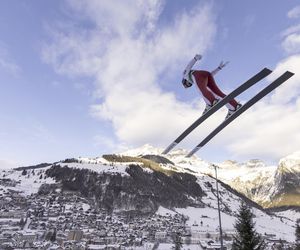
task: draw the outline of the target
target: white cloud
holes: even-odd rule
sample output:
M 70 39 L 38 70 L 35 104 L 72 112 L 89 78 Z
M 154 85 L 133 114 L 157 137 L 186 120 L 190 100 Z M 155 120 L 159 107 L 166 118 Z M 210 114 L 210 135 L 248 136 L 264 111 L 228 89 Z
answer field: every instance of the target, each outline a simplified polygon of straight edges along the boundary
M 287 104 L 292 101 L 299 98 L 300 92 L 300 54 L 295 54 L 282 60 L 282 61 L 278 63 L 274 71 L 274 76 L 278 76 L 285 71 L 287 71 L 288 70 L 296 74 L 288 81 L 288 83 L 283 85 L 275 91 L 275 93 L 272 97 L 272 101 L 275 103 L 284 105 Z
M 288 12 L 287 16 L 290 18 L 299 18 L 300 16 L 300 6 L 297 6 L 295 7 Z
M 237 122 L 232 125 L 225 137 L 228 141 L 228 150 L 236 157 L 258 158 L 267 159 L 278 159 L 295 151 L 299 150 L 300 145 L 299 141 L 300 137 L 299 131 L 300 121 L 299 122 L 300 109 L 299 105 L 295 106 L 294 104 L 284 106 L 270 101 L 271 100 L 264 100 L 249 110 L 246 115 L 242 115 Z M 228 135 L 230 132 L 235 136 L 230 139 Z
M 122 143 L 137 145 L 147 143 L 164 144 L 191 121 L 199 115 L 199 111 L 195 105 L 178 101 L 173 93 L 163 92 L 160 86 L 169 80 L 170 74 L 181 72 L 184 65 L 195 53 L 203 53 L 209 48 L 215 33 L 215 26 L 211 6 L 196 6 L 194 10 L 187 12 L 183 11 L 175 20 L 165 27 L 158 27 L 156 22 L 162 9 L 163 2 L 150 1 L 139 1 L 137 6 L 135 1 L 119 1 L 112 4 L 106 1 L 71 1 L 71 6 L 78 12 L 81 17 L 88 17 L 95 25 L 91 30 L 83 29 L 52 31 L 54 36 L 53 43 L 45 45 L 43 51 L 43 57 L 45 61 L 52 64 L 57 71 L 71 76 L 82 75 L 94 76 L 97 80 L 95 92 L 100 93 L 103 102 L 92 106 L 91 111 L 94 116 L 111 122 L 117 137 Z
M 140 30 L 135 29 L 141 25 L 147 29 L 145 30 L 152 30 L 163 6 L 163 2 L 158 0 L 130 0 L 122 1 L 124 0 L 107 1 L 89 0 L 91 1 L 73 0 L 68 0 L 68 2 L 73 9 L 78 13 L 86 15 L 93 23 L 104 31 L 106 35 L 117 34 L 121 36 L 127 36 L 132 34 L 139 35 L 135 33 Z
M 174 93 L 163 91 L 161 86 L 174 80 L 173 74 L 179 74 L 191 56 L 198 52 L 203 53 L 211 46 L 216 29 L 211 5 L 197 6 L 190 12 L 183 11 L 165 26 L 158 26 L 157 23 L 164 4 L 158 1 L 138 1 L 138 6 L 131 1 L 114 1 L 114 5 L 107 1 L 84 1 L 78 0 L 68 2 L 80 19 L 88 20 L 91 24 L 87 27 L 79 28 L 80 25 L 52 30 L 53 41 L 45 45 L 42 52 L 44 60 L 52 65 L 57 72 L 71 76 L 90 76 L 96 78 L 94 94 L 101 98 L 101 103 L 97 103 L 91 106 L 91 113 L 94 117 L 111 122 L 117 141 L 102 135 L 95 136 L 95 145 L 104 145 L 109 148 L 120 144 L 122 148 L 126 145 L 135 146 L 147 143 L 165 147 L 177 135 L 199 116 L 205 106 L 201 99 L 187 103 L 182 102 L 177 99 Z M 273 74 L 273 78 L 287 70 L 294 71 L 296 75 L 271 95 L 257 104 L 219 134 L 217 140 L 209 141 L 211 150 L 218 152 L 219 148 L 226 149 L 234 157 L 261 157 L 265 159 L 277 159 L 299 149 L 300 136 L 298 130 L 300 126 L 300 100 L 298 96 L 300 92 L 299 83 L 300 56 L 295 54 L 297 39 L 289 36 L 297 34 L 299 28 L 295 26 L 285 33 L 286 39 L 281 46 L 292 55 L 278 64 Z M 224 119 L 226 110 L 222 109 L 197 129 L 182 145 L 196 145 L 207 133 Z M 193 89 L 185 90 L 181 91 L 196 91 Z M 179 84 L 179 80 L 173 84 Z
M 286 37 L 291 34 L 296 33 L 300 31 L 300 24 L 296 24 L 298 25 L 294 25 L 288 28 L 282 32 L 281 31 L 281 36 L 284 37 Z
M 218 141 L 225 144 L 227 140 L 227 148 L 234 157 L 260 158 L 267 159 L 278 159 L 293 152 L 298 151 L 300 147 L 300 135 L 299 131 L 300 123 L 300 64 L 300 55 L 296 54 L 282 60 L 278 63 L 269 79 L 269 82 L 273 80 L 287 70 L 296 74 L 282 85 L 276 89 L 273 93 L 262 100 L 249 110 L 247 111 L 247 115 L 243 115 L 238 118 L 238 122 L 231 124 L 226 133 L 218 137 Z
M 292 33 L 286 37 L 282 43 L 282 46 L 285 51 L 290 54 L 295 53 L 296 53 L 300 52 L 300 33 Z
M 289 56 L 281 60 L 276 66 L 273 73 L 268 78 L 269 83 L 287 70 L 295 73 L 295 75 L 269 95 L 247 111 L 247 115 L 240 116 L 238 120 L 230 125 L 227 129 L 226 133 L 221 134 L 218 138 L 218 145 L 227 143 L 227 149 L 234 157 L 241 158 L 258 158 L 278 160 L 280 158 L 291 153 L 299 150 L 300 146 L 300 135 L 299 131 L 300 123 L 300 57 L 299 51 L 300 39 L 300 25 L 295 25 L 290 27 L 281 33 L 283 41 L 281 45 L 283 49 Z M 290 11 L 288 16 L 295 19 L 298 15 L 299 6 Z

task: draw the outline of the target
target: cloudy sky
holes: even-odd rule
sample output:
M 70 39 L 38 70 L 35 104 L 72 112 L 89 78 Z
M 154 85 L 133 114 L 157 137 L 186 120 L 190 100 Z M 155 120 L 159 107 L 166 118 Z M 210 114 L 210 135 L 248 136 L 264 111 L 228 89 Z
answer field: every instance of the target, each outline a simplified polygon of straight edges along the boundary
M 196 154 L 205 160 L 217 162 L 229 159 L 241 161 L 258 158 L 270 163 L 275 163 L 282 157 L 300 149 L 300 8 L 299 1 L 260 0 L 244 1 L 164 0 L 63 0 L 32 1 L 2 0 L 0 7 L 0 166 L 28 165 L 43 162 L 51 162 L 71 157 L 86 156 L 99 156 L 105 153 L 118 152 L 148 144 L 163 148 L 169 144 L 191 123 L 198 118 L 204 108 L 204 103 L 196 87 L 185 89 L 181 86 L 181 74 L 187 62 L 198 52 L 204 57 L 194 68 L 212 70 L 223 60 L 230 60 L 229 65 L 215 77 L 219 85 L 227 94 L 265 66 L 275 70 L 272 75 L 239 97 L 239 101 L 243 103 L 285 70 L 294 71 L 296 75 L 276 91 L 242 115 Z M 180 147 L 190 150 L 224 119 L 227 111 L 223 108 L 183 141 Z

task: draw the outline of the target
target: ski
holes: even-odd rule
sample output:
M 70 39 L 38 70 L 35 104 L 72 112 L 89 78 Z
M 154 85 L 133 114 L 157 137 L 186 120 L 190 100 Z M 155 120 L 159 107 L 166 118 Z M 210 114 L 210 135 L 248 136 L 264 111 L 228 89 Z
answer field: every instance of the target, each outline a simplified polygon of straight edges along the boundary
M 287 71 L 279 77 L 262 90 L 247 102 L 239 109 L 226 119 L 204 139 L 191 151 L 190 151 L 186 157 L 190 157 L 206 144 L 223 129 L 240 115 L 260 100 L 264 97 L 269 93 L 282 84 L 295 74 L 294 73 Z
M 273 71 L 269 70 L 271 69 L 265 68 L 259 72 L 244 83 L 238 87 L 220 101 L 208 111 L 200 117 L 189 127 L 173 142 L 162 152 L 162 154 L 166 154 L 169 152 L 179 143 L 189 134 L 197 127 L 208 118 L 218 110 L 228 103 L 231 100 L 242 93 L 249 88 L 267 76 Z

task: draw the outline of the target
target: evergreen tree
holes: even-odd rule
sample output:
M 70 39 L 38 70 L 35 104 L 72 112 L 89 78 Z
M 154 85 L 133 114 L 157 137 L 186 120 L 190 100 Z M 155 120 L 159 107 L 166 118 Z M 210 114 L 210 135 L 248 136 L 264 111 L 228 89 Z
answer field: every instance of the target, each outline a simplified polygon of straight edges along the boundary
M 55 227 L 52 235 L 51 234 L 50 241 L 52 242 L 56 241 L 56 229 Z
M 237 216 L 237 220 L 235 224 L 235 227 L 237 234 L 234 238 L 232 249 L 233 250 L 261 250 L 265 249 L 265 244 L 263 240 L 260 235 L 256 232 L 254 228 L 255 224 L 253 220 L 254 215 L 251 210 L 247 205 L 246 203 L 242 202 L 239 208 L 238 214 Z
M 296 229 L 295 233 L 296 239 L 296 246 L 295 250 L 300 250 L 300 226 L 297 222 L 296 225 Z
M 19 223 L 20 227 L 23 228 L 25 224 L 24 218 L 22 217 Z
M 176 250 L 180 250 L 181 249 L 183 244 L 182 245 L 182 241 L 181 236 L 179 232 L 175 232 L 173 236 L 173 241 L 174 245 L 172 249 Z
M 152 250 L 157 250 L 159 246 L 159 242 L 155 242 L 152 248 Z
M 272 248 L 272 249 L 277 250 L 284 250 L 285 249 L 283 241 L 280 239 L 279 240 L 279 244 L 276 244 L 278 245 Z

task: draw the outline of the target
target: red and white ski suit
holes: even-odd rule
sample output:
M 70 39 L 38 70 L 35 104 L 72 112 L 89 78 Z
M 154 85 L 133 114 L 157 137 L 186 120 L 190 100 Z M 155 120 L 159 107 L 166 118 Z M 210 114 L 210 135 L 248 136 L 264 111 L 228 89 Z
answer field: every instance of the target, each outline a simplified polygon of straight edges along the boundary
M 193 84 L 196 83 L 205 101 L 208 105 L 212 106 L 214 100 L 223 98 L 226 96 L 218 87 L 214 79 L 213 75 L 214 75 L 219 71 L 221 70 L 220 66 L 211 72 L 206 71 L 202 70 L 192 70 L 193 65 L 196 63 L 197 59 L 193 58 L 187 66 L 184 72 L 184 74 L 183 78 L 189 82 Z M 226 105 L 228 109 L 233 110 L 235 110 L 238 104 L 237 100 L 231 99 L 227 105 Z

